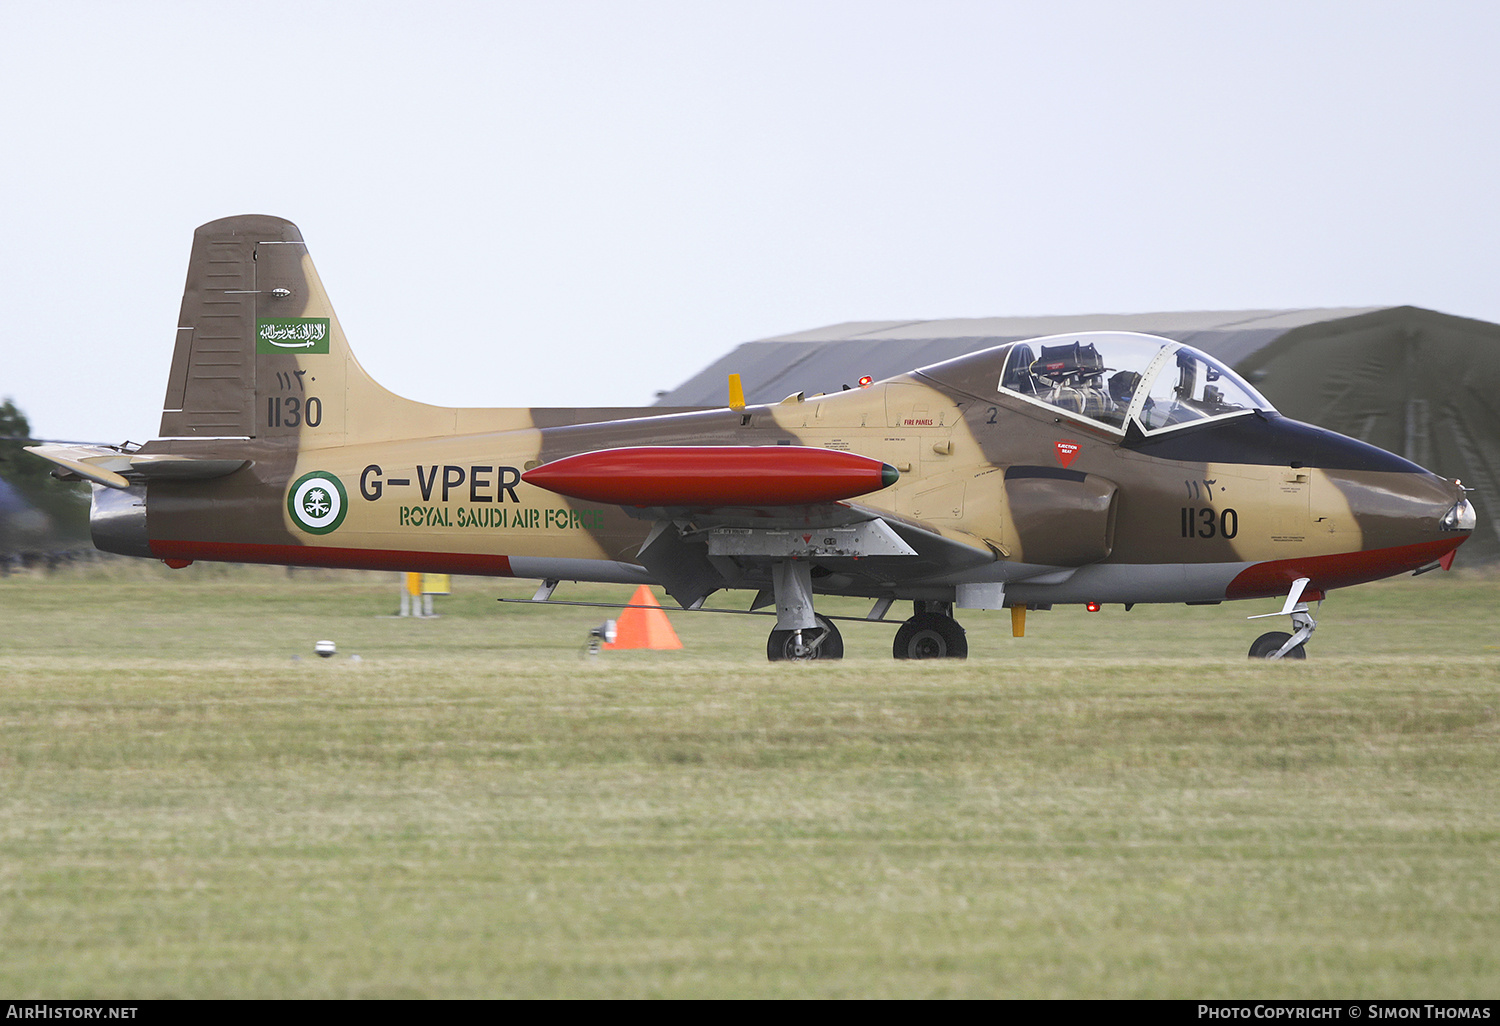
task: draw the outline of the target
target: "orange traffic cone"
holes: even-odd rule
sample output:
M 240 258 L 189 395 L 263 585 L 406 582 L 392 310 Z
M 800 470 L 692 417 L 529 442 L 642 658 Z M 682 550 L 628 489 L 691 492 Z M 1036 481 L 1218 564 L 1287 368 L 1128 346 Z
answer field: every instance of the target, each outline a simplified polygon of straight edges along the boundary
M 637 589 L 630 601 L 631 608 L 624 609 L 616 622 L 616 640 L 603 645 L 604 649 L 612 650 L 629 649 L 647 649 L 670 650 L 684 648 L 657 600 L 648 587 L 643 585 Z M 639 606 L 650 608 L 633 608 Z

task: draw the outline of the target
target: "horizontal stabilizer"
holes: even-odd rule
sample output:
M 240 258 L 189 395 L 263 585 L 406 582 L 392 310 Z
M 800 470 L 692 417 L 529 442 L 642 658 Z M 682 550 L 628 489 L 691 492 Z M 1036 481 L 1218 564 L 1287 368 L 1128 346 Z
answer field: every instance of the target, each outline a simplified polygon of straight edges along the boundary
M 82 478 L 111 488 L 122 489 L 144 482 L 167 480 L 179 481 L 204 480 L 226 476 L 248 465 L 251 461 L 243 459 L 206 459 L 173 454 L 138 454 L 107 446 L 93 445 L 40 445 L 26 447 L 27 451 L 53 463 L 60 469 L 53 472 L 62 479 Z

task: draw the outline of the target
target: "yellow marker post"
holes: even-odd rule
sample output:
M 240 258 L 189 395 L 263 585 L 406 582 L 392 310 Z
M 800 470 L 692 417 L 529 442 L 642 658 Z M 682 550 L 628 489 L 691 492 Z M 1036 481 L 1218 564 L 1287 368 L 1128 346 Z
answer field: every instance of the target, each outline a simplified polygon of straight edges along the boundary
M 729 408 L 738 411 L 742 410 L 747 406 L 740 374 L 732 373 L 728 375 Z
M 1011 607 L 1011 616 L 1013 637 L 1019 638 L 1024 637 L 1025 631 L 1025 623 L 1027 606 L 1024 604 L 1016 604 Z
M 403 582 L 399 616 L 404 617 L 415 615 L 420 616 L 420 602 L 422 573 L 408 572 L 403 575 Z

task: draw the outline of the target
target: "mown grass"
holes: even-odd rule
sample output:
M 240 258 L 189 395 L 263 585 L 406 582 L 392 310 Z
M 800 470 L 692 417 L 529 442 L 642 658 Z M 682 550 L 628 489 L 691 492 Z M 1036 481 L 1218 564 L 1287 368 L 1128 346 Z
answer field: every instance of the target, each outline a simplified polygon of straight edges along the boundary
M 49 997 L 951 996 L 1068 997 L 1490 997 L 1500 981 L 1500 616 L 1500 581 L 1454 574 L 1355 589 L 1327 603 L 1306 664 L 1249 663 L 1251 605 L 1032 614 L 1028 638 L 1012 640 L 1004 614 L 966 615 L 974 657 L 961 665 L 890 661 L 890 627 L 845 626 L 850 659 L 831 665 L 765 664 L 763 618 L 674 615 L 684 652 L 578 654 L 604 610 L 497 606 L 493 597 L 529 595 L 528 585 L 460 579 L 437 621 L 396 620 L 394 577 L 205 567 L 174 574 L 119 564 L 54 576 L 0 579 L 0 992 Z M 337 659 L 312 658 L 313 640 L 338 640 Z M 624 598 L 621 590 L 577 588 L 573 598 Z

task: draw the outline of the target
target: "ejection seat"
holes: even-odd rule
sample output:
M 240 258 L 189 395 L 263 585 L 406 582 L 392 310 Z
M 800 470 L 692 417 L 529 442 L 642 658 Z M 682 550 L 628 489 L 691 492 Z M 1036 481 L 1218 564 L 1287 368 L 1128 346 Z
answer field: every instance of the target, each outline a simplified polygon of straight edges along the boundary
M 1036 396 L 1038 392 L 1038 383 L 1033 370 L 1036 355 L 1029 345 L 1018 344 L 1009 357 L 1001 381 L 1002 387 L 1027 396 Z
M 1033 373 L 1048 384 L 1046 391 L 1039 399 L 1065 410 L 1096 419 L 1107 421 L 1116 419 L 1115 406 L 1103 384 L 1105 366 L 1096 345 L 1073 342 L 1060 345 L 1040 347 L 1040 355 L 1032 366 Z

